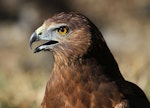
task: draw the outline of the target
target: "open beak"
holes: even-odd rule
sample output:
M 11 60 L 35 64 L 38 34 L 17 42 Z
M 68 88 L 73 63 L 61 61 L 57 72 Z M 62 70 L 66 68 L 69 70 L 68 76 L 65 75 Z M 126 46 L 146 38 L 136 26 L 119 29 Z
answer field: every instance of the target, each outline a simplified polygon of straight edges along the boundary
M 37 41 L 39 41 L 39 37 L 38 36 L 35 32 L 31 35 L 29 43 L 30 45 L 31 50 L 32 48 L 32 44 Z
M 35 31 L 31 36 L 29 42 L 31 50 L 32 48 L 32 44 L 35 42 L 40 41 L 40 38 L 36 33 Z M 38 46 L 36 49 L 35 47 L 34 53 L 36 53 L 42 50 L 38 49 L 40 48 Z
M 46 36 L 38 35 L 37 34 L 35 31 L 31 36 L 29 41 L 30 47 L 32 50 L 32 45 L 33 43 L 41 40 L 45 40 L 47 42 L 39 46 L 34 49 L 34 53 L 35 53 L 39 52 L 43 50 L 46 51 L 50 51 L 52 48 L 53 44 L 59 43 L 57 42 L 59 41 L 51 40 L 50 37 L 48 39 Z

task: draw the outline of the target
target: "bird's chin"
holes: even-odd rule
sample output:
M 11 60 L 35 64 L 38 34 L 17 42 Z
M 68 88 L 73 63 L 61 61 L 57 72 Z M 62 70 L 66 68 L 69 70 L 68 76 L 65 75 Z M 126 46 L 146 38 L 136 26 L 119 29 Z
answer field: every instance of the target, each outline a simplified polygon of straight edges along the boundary
M 39 46 L 34 49 L 34 53 L 37 53 L 41 51 L 51 51 L 53 47 L 57 44 L 58 44 L 58 41 L 55 41 L 51 40 L 53 41 L 49 41 Z

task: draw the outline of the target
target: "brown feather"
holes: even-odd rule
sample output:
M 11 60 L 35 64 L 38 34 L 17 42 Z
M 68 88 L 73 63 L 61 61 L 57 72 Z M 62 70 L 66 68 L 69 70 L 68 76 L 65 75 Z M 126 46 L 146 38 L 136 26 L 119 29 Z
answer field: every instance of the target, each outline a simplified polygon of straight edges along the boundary
M 126 81 L 123 77 L 120 72 L 117 64 L 114 58 L 106 44 L 106 43 L 102 35 L 95 25 L 86 17 L 78 13 L 71 12 L 69 13 L 61 13 L 54 16 L 46 21 L 45 22 L 47 27 L 54 23 L 64 23 L 68 25 L 71 30 L 71 32 L 67 38 L 68 39 L 61 40 L 60 45 L 56 46 L 53 50 L 54 57 L 55 61 L 51 76 L 47 84 L 44 98 L 40 108 L 149 108 L 149 104 L 148 100 L 142 90 L 135 85 Z

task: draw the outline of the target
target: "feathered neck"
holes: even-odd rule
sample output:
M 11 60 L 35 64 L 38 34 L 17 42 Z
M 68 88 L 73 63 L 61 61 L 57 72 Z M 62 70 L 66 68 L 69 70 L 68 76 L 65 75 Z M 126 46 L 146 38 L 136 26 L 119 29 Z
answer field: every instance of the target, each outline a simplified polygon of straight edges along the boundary
M 64 71 L 67 72 L 66 70 L 71 68 L 77 70 L 79 69 L 88 73 L 92 72 L 97 71 L 96 74 L 100 75 L 101 74 L 105 75 L 107 78 L 113 81 L 117 80 L 118 81 L 124 81 L 124 79 L 120 72 L 118 65 L 112 54 L 107 45 L 102 35 L 99 31 L 96 26 L 91 23 L 90 22 L 89 34 L 85 33 L 82 33 L 82 39 L 78 40 L 78 38 L 71 39 L 65 43 L 70 43 L 68 44 L 64 44 L 60 45 L 54 53 L 54 58 L 55 60 L 54 65 L 54 69 L 52 70 L 56 70 L 54 72 L 57 70 L 64 68 L 63 72 Z M 88 70 L 84 70 L 83 68 L 87 67 L 89 68 Z M 97 70 L 91 69 L 93 68 L 97 68 Z M 75 40 L 76 44 L 74 42 Z M 77 34 L 79 34 L 78 32 Z M 61 69 L 60 71 L 62 71 Z M 79 46 L 76 46 L 77 45 Z

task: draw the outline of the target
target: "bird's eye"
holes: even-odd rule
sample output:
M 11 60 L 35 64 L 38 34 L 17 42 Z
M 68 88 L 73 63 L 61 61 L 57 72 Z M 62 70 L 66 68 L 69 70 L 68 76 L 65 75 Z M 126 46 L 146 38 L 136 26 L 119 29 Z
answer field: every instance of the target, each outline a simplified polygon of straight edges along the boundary
M 57 30 L 61 35 L 65 35 L 69 32 L 69 28 L 65 26 L 63 26 L 57 29 Z

